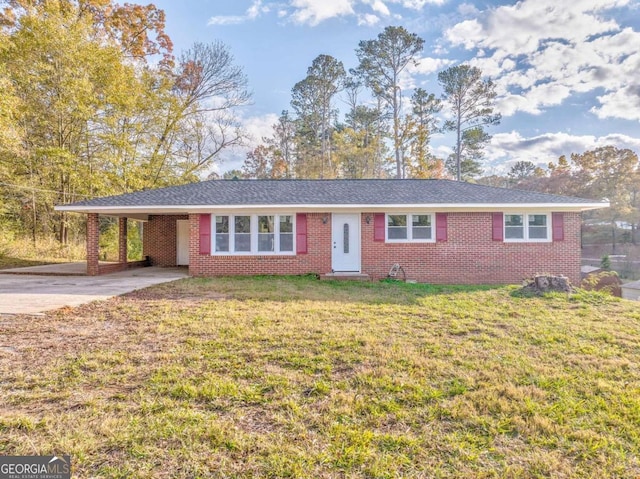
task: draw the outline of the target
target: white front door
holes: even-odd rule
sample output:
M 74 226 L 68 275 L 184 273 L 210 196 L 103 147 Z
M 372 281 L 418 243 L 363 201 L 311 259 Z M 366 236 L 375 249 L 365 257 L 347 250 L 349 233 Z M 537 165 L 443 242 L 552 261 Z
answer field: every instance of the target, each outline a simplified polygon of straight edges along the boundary
M 332 214 L 332 270 L 335 272 L 360 272 L 360 214 Z
M 176 246 L 177 250 L 176 255 L 176 265 L 189 265 L 189 220 L 177 220 L 177 231 Z

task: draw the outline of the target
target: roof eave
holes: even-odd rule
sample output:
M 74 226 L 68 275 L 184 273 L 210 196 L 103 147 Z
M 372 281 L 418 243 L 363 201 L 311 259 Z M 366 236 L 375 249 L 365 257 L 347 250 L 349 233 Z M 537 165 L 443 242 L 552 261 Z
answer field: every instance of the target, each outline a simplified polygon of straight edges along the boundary
M 381 205 L 367 204 L 281 204 L 272 205 L 268 204 L 216 205 L 177 205 L 99 206 L 59 205 L 53 209 L 60 211 L 83 213 L 94 213 L 118 216 L 128 215 L 169 214 L 208 213 L 216 211 L 279 211 L 312 212 L 349 211 L 383 212 L 394 211 L 420 210 L 445 212 L 486 211 L 510 211 L 538 209 L 572 212 L 578 212 L 609 207 L 609 202 L 595 202 L 591 203 L 436 203 L 414 204 L 385 204 Z

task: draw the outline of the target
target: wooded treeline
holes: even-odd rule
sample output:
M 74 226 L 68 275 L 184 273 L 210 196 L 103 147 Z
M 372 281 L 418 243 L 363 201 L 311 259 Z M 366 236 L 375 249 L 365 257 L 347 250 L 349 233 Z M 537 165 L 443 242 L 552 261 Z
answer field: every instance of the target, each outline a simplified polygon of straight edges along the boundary
M 88 198 L 194 181 L 210 175 L 223 150 L 242 143 L 245 135 L 234 112 L 249 102 L 248 81 L 227 47 L 219 42 L 193 45 L 189 50 L 174 55 L 163 12 L 152 5 L 118 4 L 111 0 L 0 0 L 0 189 L 3 198 L 0 214 L 1 230 L 20 234 L 53 236 L 66 243 L 70 229 L 78 232 L 80 217 L 52 211 L 54 205 Z M 495 85 L 477 68 L 462 63 L 439 72 L 440 95 L 412 85 L 410 78 L 419 63 L 425 40 L 401 27 L 386 27 L 375 39 L 360 41 L 355 50 L 358 63 L 348 70 L 339 59 L 323 54 L 313 60 L 304 77 L 292 87 L 290 110 L 283 111 L 269 136 L 248 154 L 242 169 L 225 173 L 225 177 L 270 178 L 450 178 L 561 194 L 610 199 L 613 208 L 593 212 L 593 219 L 613 226 L 627 221 L 636 231 L 640 216 L 638 158 L 633 151 L 607 147 L 551 160 L 544 170 L 529 162 L 517 162 L 505 176 L 482 176 L 483 149 L 490 139 L 489 128 L 502 120 L 495 108 Z M 430 144 L 433 134 L 451 132 L 451 154 L 445 158 L 436 157 Z
M 283 111 L 270 137 L 265 137 L 260 145 L 248 154 L 240 175 L 252 178 L 437 178 L 449 176 L 467 180 L 480 175 L 483 149 L 490 139 L 487 128 L 500 122 L 502 116 L 495 111 L 495 86 L 490 79 L 485 79 L 478 68 L 463 64 L 451 67 L 438 73 L 438 81 L 443 91 L 441 97 L 418 87 L 405 91 L 412 69 L 418 67 L 425 40 L 401 27 L 389 26 L 373 40 L 361 41 L 356 49 L 357 65 L 348 71 L 340 60 L 328 55 L 319 55 L 308 68 L 306 77 L 292 87 L 291 111 Z M 431 136 L 444 131 L 454 132 L 455 141 L 449 158 L 436 158 L 430 147 Z M 340 103 L 348 107 L 342 111 L 337 107 Z
M 242 140 L 242 133 L 232 110 L 250 101 L 246 78 L 241 68 L 235 65 L 229 49 L 221 43 L 198 44 L 174 57 L 170 39 L 164 31 L 165 21 L 164 13 L 152 5 L 117 4 L 109 0 L 11 0 L 1 3 L 0 22 L 0 187 L 3 196 L 2 209 L 3 229 L 30 233 L 35 239 L 38 234 L 56 235 L 62 243 L 67 240 L 71 217 L 53 211 L 54 204 L 197 180 L 202 172 L 209 171 L 221 150 Z

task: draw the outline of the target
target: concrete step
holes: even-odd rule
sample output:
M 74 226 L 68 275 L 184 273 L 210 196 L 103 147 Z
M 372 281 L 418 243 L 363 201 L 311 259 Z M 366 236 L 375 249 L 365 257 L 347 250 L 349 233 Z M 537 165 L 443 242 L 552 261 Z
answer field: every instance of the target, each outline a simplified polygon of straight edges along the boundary
M 320 275 L 320 280 L 329 280 L 352 281 L 371 281 L 371 277 L 367 274 L 358 273 L 340 272 L 335 272 L 333 273 L 328 273 Z

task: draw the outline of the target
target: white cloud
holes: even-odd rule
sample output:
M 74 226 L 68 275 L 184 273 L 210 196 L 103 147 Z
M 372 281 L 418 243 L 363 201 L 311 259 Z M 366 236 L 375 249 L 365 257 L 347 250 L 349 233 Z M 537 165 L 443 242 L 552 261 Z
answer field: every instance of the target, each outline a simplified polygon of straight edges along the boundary
M 262 0 L 254 0 L 251 6 L 246 10 L 245 15 L 224 15 L 214 16 L 209 19 L 208 25 L 219 25 L 223 26 L 228 25 L 235 25 L 244 23 L 250 20 L 254 20 L 262 14 L 270 12 L 270 7 L 263 5 Z
M 463 3 L 458 6 L 457 10 L 461 15 L 466 16 L 475 16 L 479 14 L 480 12 L 475 5 L 474 5 L 470 3 Z
M 422 10 L 425 6 L 429 4 L 438 5 L 443 5 L 448 0 L 389 0 L 390 3 L 394 3 L 401 4 L 404 8 L 416 10 Z
M 418 60 L 418 65 L 416 66 L 412 64 L 408 65 L 407 70 L 409 73 L 414 74 L 428 75 L 432 73 L 436 72 L 448 66 L 454 62 L 451 60 L 439 58 L 425 57 Z
M 401 72 L 399 82 L 401 88 L 406 91 L 415 88 L 418 86 L 417 75 L 428 75 L 438 71 L 454 62 L 446 59 L 427 57 L 425 57 L 418 60 L 418 66 L 411 63 Z
M 448 0 L 282 0 L 254 0 L 253 4 L 247 9 L 244 15 L 222 15 L 214 16 L 209 19 L 208 25 L 238 25 L 257 18 L 264 14 L 272 11 L 280 18 L 285 18 L 297 24 L 316 26 L 325 21 L 335 18 L 351 16 L 356 18 L 359 25 L 371 26 L 379 23 L 380 17 L 393 18 L 397 20 L 403 19 L 399 13 L 391 10 L 401 8 L 420 11 L 428 5 L 443 5 Z
M 531 137 L 523 137 L 519 132 L 513 131 L 512 132 L 495 134 L 486 148 L 486 155 L 489 163 L 494 165 L 501 164 L 503 168 L 508 168 L 510 163 L 517 161 L 530 161 L 539 166 L 545 166 L 551 161 L 555 161 L 562 155 L 568 156 L 572 153 L 581 153 L 599 147 L 608 145 L 640 151 L 640 139 L 621 134 L 609 134 L 597 137 L 592 135 L 572 135 L 564 132 L 548 133 Z
M 363 3 L 370 6 L 372 10 L 376 13 L 385 16 L 390 16 L 390 11 L 386 4 L 381 0 L 364 0 Z
M 268 7 L 264 7 L 261 0 L 255 0 L 253 4 L 249 8 L 246 12 L 246 16 L 250 19 L 254 19 L 258 17 L 261 13 L 265 13 L 269 11 Z
M 445 38 L 452 44 L 476 52 L 476 56 L 470 63 L 482 69 L 484 74 L 495 79 L 500 98 L 498 104 L 504 117 L 520 111 L 540 115 L 547 107 L 559 105 L 576 93 L 601 91 L 606 92 L 596 98 L 599 104 L 590 110 L 601 118 L 613 117 L 637 120 L 640 114 L 623 107 L 638 103 L 637 73 L 640 66 L 640 54 L 636 53 L 640 41 L 640 33 L 630 28 L 621 28 L 616 21 L 606 16 L 612 9 L 629 4 L 629 0 L 613 0 L 605 3 L 600 0 L 577 0 L 569 2 L 558 2 L 554 0 L 522 0 L 515 4 L 490 9 L 478 15 L 475 19 L 462 21 L 445 32 Z
M 232 16 L 215 16 L 210 18 L 207 25 L 223 25 L 221 26 L 230 25 L 235 25 L 244 23 L 248 18 L 245 16 Z
M 358 16 L 358 25 L 360 26 L 364 25 L 365 26 L 373 26 L 380 22 L 380 18 L 373 14 L 364 14 Z
M 277 123 L 279 116 L 273 113 L 270 113 L 259 116 L 253 116 L 242 119 L 242 126 L 250 138 L 249 143 L 250 148 L 252 149 L 262 143 L 262 138 L 271 136 L 273 133 L 273 125 Z
M 613 118 L 620 118 L 640 121 L 640 84 L 626 86 L 610 93 L 597 97 L 602 106 L 598 107 L 594 107 L 590 110 L 600 119 Z
M 377 24 L 381 17 L 393 18 L 397 20 L 402 18 L 400 14 L 392 12 L 393 6 L 399 6 L 405 9 L 420 11 L 428 4 L 437 5 L 443 5 L 447 0 L 288 0 L 288 17 L 296 23 L 316 26 L 324 21 L 334 18 L 349 16 L 356 16 L 359 25 L 371 26 Z
M 352 15 L 355 13 L 353 9 L 354 0 L 324 0 L 320 1 L 314 0 L 291 0 L 291 7 L 295 10 L 291 17 L 294 22 L 302 24 L 307 24 L 315 26 L 324 21 L 333 18 L 348 15 Z

